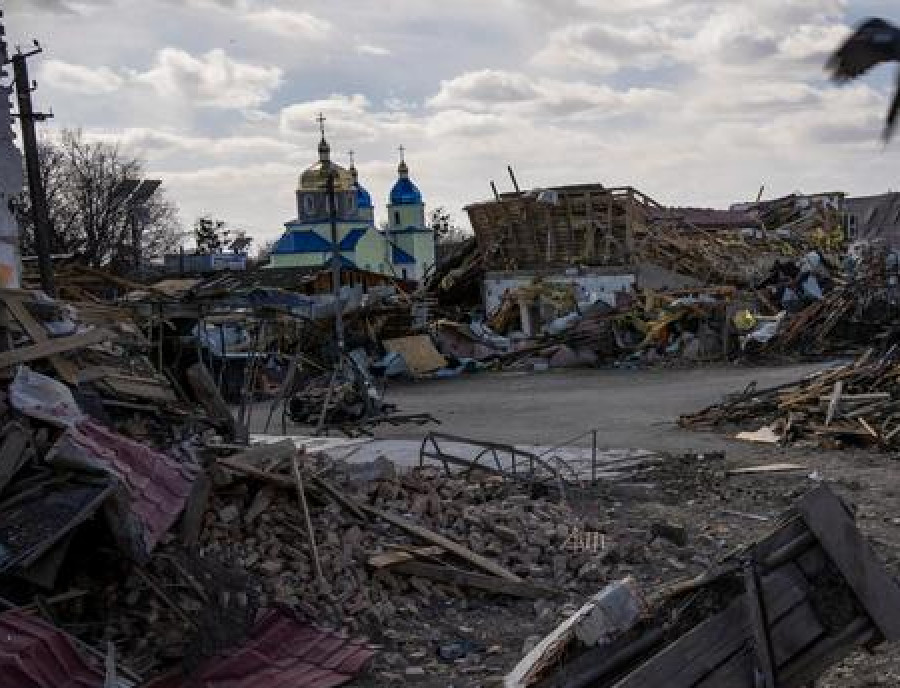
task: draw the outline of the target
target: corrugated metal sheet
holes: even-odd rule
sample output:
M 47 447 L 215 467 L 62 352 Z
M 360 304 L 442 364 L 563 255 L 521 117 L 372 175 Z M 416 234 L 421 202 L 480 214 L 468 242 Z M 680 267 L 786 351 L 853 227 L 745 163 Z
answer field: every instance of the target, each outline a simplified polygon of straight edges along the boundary
M 140 560 L 147 558 L 158 542 L 177 520 L 190 493 L 199 468 L 192 464 L 184 463 L 115 432 L 89 419 L 83 419 L 63 434 L 54 448 L 52 459 L 66 461 L 105 471 L 116 478 L 120 487 L 107 503 L 106 508 L 110 526 L 116 536 L 120 546 L 134 558 Z
M 104 675 L 92 659 L 84 657 L 76 650 L 69 638 L 56 628 L 37 618 L 31 617 L 16 611 L 11 611 L 0 614 L 0 685 L 4 688 L 103 688 Z
M 364 670 L 374 653 L 368 646 L 335 633 L 297 622 L 278 612 L 268 615 L 255 629 L 251 637 L 240 647 L 225 654 L 209 659 L 190 676 L 170 675 L 151 683 L 148 688 L 329 688 L 347 683 Z

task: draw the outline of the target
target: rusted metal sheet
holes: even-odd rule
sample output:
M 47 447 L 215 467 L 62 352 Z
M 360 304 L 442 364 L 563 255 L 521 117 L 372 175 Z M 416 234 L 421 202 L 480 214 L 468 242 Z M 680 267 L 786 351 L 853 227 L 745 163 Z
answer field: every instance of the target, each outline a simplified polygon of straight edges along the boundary
M 182 462 L 119 434 L 89 419 L 83 419 L 61 436 L 52 452 L 52 462 L 67 463 L 106 472 L 117 480 L 117 488 L 106 506 L 109 524 L 121 548 L 137 560 L 145 559 L 178 518 L 190 493 L 199 468 L 189 462 Z
M 66 635 L 46 622 L 17 611 L 0 613 L 0 686 L 12 688 L 102 688 L 104 684 L 104 673 L 95 660 L 81 655 Z
M 293 688 L 329 688 L 347 683 L 366 668 L 374 653 L 367 645 L 312 625 L 298 622 L 279 612 L 273 612 L 263 619 L 243 645 L 223 654 L 208 660 L 189 676 L 173 674 L 154 681 L 146 688 L 253 688 L 257 686 L 281 686 Z

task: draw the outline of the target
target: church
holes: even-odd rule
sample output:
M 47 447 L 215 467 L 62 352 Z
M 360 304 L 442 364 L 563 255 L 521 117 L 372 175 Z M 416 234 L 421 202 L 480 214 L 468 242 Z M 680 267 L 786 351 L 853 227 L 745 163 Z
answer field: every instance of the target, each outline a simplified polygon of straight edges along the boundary
M 346 266 L 411 280 L 420 280 L 435 264 L 435 237 L 425 220 L 425 207 L 421 193 L 409 176 L 409 171 L 401 150 L 398 177 L 389 194 L 387 226 L 382 231 L 375 224 L 375 209 L 370 195 L 360 183 L 353 160 L 347 169 L 330 160 L 330 147 L 325 138 L 324 118 L 319 117 L 322 137 L 318 147 L 319 160 L 301 173 L 296 194 L 297 218 L 285 223 L 285 232 L 276 243 L 271 254 L 270 267 L 327 267 L 332 259 L 331 222 L 327 192 L 328 171 L 334 174 L 337 236 L 342 263 Z

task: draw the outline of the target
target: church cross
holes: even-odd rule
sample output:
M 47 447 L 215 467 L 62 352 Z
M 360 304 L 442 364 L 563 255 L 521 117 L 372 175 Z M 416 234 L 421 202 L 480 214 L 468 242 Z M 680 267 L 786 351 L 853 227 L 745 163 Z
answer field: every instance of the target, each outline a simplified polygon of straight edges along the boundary
M 404 161 L 404 156 L 405 148 L 402 144 L 398 147 L 398 151 L 400 152 L 401 161 Z
M 316 120 L 319 124 L 322 137 L 324 140 L 325 136 L 324 124 L 326 119 L 322 113 L 320 112 Z

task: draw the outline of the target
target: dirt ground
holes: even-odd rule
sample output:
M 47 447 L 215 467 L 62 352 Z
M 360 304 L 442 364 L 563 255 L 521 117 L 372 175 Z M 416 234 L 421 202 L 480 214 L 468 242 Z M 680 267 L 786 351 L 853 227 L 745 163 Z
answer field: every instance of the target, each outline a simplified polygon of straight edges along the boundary
M 862 450 L 824 451 L 812 448 L 782 448 L 734 441 L 726 433 L 701 433 L 679 429 L 674 422 L 679 413 L 697 409 L 719 400 L 723 394 L 739 391 L 755 380 L 760 388 L 796 379 L 820 368 L 826 364 L 807 364 L 778 367 L 722 366 L 688 370 L 595 370 L 527 374 L 509 373 L 481 374 L 457 379 L 391 385 L 387 398 L 403 412 L 429 412 L 442 422 L 439 431 L 484 439 L 520 444 L 552 445 L 598 427 L 601 448 L 632 448 L 674 453 L 724 451 L 726 465 L 755 465 L 773 462 L 797 462 L 807 468 L 793 475 L 729 478 L 725 484 L 713 487 L 687 481 L 677 501 L 622 501 L 604 504 L 610 519 L 631 523 L 647 518 L 666 519 L 684 523 L 695 543 L 716 539 L 723 552 L 766 531 L 766 521 L 722 512 L 736 511 L 773 518 L 807 489 L 824 480 L 856 507 L 858 525 L 894 574 L 900 571 L 900 485 L 895 456 Z M 900 685 L 900 647 L 882 647 L 873 655 L 855 654 L 833 668 L 817 685 L 824 688 Z M 461 686 L 496 685 L 499 676 L 468 676 L 448 667 L 428 683 L 400 674 L 400 683 Z M 649 586 L 684 575 L 681 566 L 665 571 L 637 571 L 641 584 Z M 378 437 L 417 439 L 427 430 L 415 426 L 377 430 Z M 545 618 L 539 632 L 547 632 L 562 618 Z M 304 433 L 302 428 L 293 427 L 288 432 Z M 704 562 L 689 561 L 689 569 Z

